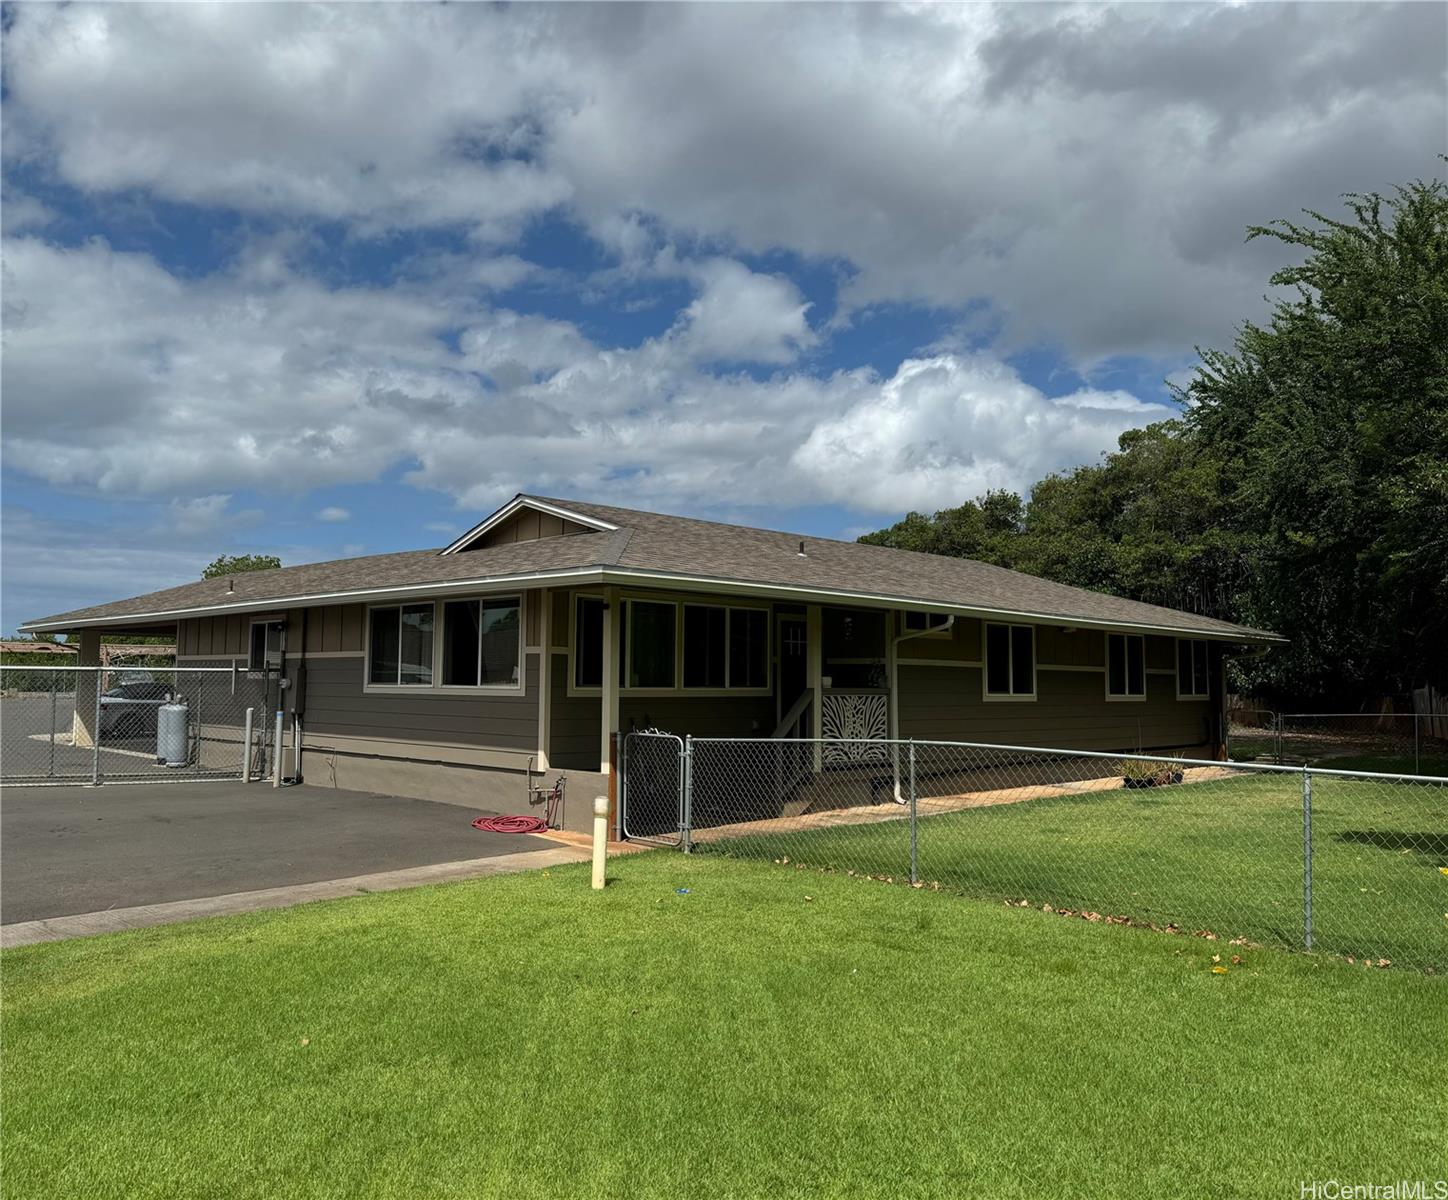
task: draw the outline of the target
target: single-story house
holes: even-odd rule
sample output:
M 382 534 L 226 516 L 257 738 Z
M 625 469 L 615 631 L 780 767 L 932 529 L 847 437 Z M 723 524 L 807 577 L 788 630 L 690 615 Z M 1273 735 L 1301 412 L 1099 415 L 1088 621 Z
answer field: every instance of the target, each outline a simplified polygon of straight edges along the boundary
M 864 736 L 954 740 L 1104 750 L 1221 754 L 1224 740 L 1223 660 L 1283 640 L 1272 633 L 1052 582 L 979 562 L 573 501 L 519 495 L 445 547 L 325 562 L 211 579 L 29 622 L 26 631 L 79 634 L 81 662 L 96 662 L 102 633 L 174 634 L 178 666 L 240 664 L 255 672 L 273 669 L 288 682 L 275 693 L 301 736 L 301 772 L 309 781 L 416 796 L 474 800 L 481 807 L 523 812 L 529 771 L 567 775 L 574 816 L 613 781 L 618 734 L 649 726 L 683 734 L 755 737 Z

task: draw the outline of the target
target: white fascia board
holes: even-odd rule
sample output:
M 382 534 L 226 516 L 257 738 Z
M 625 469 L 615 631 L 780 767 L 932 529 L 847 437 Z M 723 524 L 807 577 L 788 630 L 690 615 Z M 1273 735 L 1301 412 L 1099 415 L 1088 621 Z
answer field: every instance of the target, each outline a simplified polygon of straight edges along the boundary
M 979 618 L 1126 632 L 1150 632 L 1203 640 L 1260 645 L 1286 644 L 1289 639 L 1269 634 L 1214 632 L 1162 623 L 1116 621 L 1018 609 L 1005 609 L 955 603 L 933 599 L 782 584 L 774 585 L 703 576 L 692 576 L 634 568 L 603 568 L 605 583 L 666 585 L 677 589 L 722 594 L 737 594 L 814 603 L 835 600 L 857 606 L 890 609 L 927 608 L 931 611 Z
M 441 555 L 449 555 L 464 549 L 478 538 L 522 509 L 527 508 L 581 524 L 598 531 L 612 532 L 619 528 L 613 524 L 560 507 L 522 496 L 518 496 L 461 536 L 441 551 Z
M 134 613 L 123 616 L 76 621 L 30 623 L 19 626 L 22 632 L 47 632 L 278 609 L 456 594 L 497 593 L 530 586 L 618 584 L 627 587 L 661 587 L 684 591 L 814 603 L 835 601 L 861 607 L 904 609 L 926 607 L 932 611 L 990 620 L 1003 620 L 1136 633 L 1146 632 L 1237 644 L 1262 645 L 1285 644 L 1289 639 L 1265 634 L 1214 632 L 1162 623 L 1116 621 L 1063 614 L 952 603 L 936 599 L 783 584 L 770 584 L 634 568 L 590 567 L 409 585 L 270 598 L 228 604 Z

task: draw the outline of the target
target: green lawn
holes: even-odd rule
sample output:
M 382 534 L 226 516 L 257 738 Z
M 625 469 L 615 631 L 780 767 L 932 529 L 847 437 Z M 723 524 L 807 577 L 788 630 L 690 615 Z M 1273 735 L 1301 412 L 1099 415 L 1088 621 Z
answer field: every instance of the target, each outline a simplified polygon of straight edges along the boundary
M 444 886 L 13 951 L 3 954 L 3 1166 L 6 1197 L 699 1196 L 1297 1196 L 1299 1179 L 1440 1178 L 1448 1116 L 1448 979 L 1261 949 L 1232 965 L 1228 946 L 774 865 L 664 852 L 618 860 L 609 889 L 591 894 L 583 867 Z
M 1098 912 L 1287 947 L 1303 946 L 1304 905 L 1302 784 L 1299 775 L 1267 774 L 1145 789 L 1084 792 L 923 818 L 918 823 L 918 877 L 965 894 Z M 1448 839 L 1448 786 L 1390 784 L 1319 776 L 1313 780 L 1313 947 L 1352 957 L 1388 958 L 1397 966 L 1448 969 Z M 775 859 L 909 879 L 909 822 L 788 831 L 700 846 L 703 853 Z

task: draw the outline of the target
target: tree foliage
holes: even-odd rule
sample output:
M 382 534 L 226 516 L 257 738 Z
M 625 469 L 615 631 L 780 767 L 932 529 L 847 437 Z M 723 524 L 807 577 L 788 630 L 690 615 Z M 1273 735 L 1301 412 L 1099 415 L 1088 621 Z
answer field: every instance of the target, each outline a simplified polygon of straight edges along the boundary
M 279 556 L 250 554 L 236 556 L 221 554 L 202 571 L 202 579 L 217 578 L 241 573 L 280 568 L 282 564 Z
M 1291 289 L 1264 324 L 1243 323 L 1230 351 L 1204 350 L 1191 381 L 1177 391 L 1182 418 L 1126 433 L 1104 461 L 1038 481 L 1026 499 L 1000 491 L 928 517 L 918 514 L 861 540 L 936 553 L 962 554 L 1077 585 L 1282 631 L 1292 644 L 1242 668 L 1239 684 L 1280 700 L 1350 703 L 1432 682 L 1448 686 L 1448 188 L 1436 181 L 1398 188 L 1392 197 L 1349 195 L 1344 220 L 1309 211 L 1304 222 L 1279 221 L 1249 230 L 1249 238 L 1271 238 L 1303 252 L 1303 262 L 1274 273 L 1271 283 Z

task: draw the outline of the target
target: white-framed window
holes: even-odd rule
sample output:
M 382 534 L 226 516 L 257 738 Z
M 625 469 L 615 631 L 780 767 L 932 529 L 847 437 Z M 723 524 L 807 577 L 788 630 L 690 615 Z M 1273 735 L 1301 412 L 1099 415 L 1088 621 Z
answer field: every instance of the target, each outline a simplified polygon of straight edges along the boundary
M 1177 693 L 1179 699 L 1209 699 L 1210 691 L 1208 641 L 1199 639 L 1179 639 L 1177 641 Z
M 369 608 L 368 662 L 366 679 L 369 686 L 431 687 L 434 679 L 434 632 L 436 617 L 436 603 L 429 601 Z
M 1108 633 L 1106 637 L 1106 694 L 1108 700 L 1140 700 L 1145 698 L 1145 640 L 1143 635 Z
M 250 624 L 247 671 L 259 672 L 280 669 L 283 661 L 283 623 L 275 620 L 257 620 Z
M 622 629 L 621 661 L 624 665 L 622 687 L 634 690 L 674 690 L 677 686 L 677 646 L 678 608 L 677 603 L 638 599 L 624 600 L 624 621 Z
M 442 601 L 442 642 L 441 683 L 442 687 L 512 689 L 522 686 L 522 605 L 520 596 L 452 599 Z
M 601 596 L 579 594 L 574 597 L 573 632 L 571 640 L 572 689 L 576 692 L 591 692 L 602 688 L 604 644 L 603 635 L 606 602 Z
M 952 637 L 952 629 L 947 625 L 949 614 L 916 610 L 904 610 L 901 614 L 901 628 L 903 633 L 920 633 L 932 637 Z
M 999 700 L 1034 700 L 1036 696 L 1035 626 L 986 623 L 984 633 L 985 664 L 983 685 L 986 699 Z

